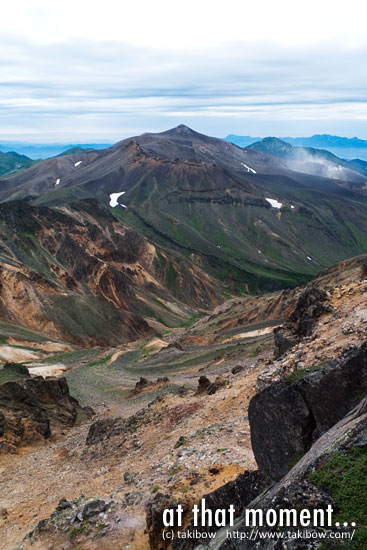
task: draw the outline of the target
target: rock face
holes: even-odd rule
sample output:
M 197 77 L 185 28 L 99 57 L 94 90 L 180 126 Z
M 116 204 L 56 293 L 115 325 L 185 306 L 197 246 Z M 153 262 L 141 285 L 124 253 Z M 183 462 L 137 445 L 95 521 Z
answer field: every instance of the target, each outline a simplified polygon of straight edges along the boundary
M 235 508 L 235 517 L 239 517 L 244 506 L 252 500 L 267 488 L 271 482 L 271 480 L 258 471 L 246 471 L 245 473 L 238 476 L 235 480 L 228 483 L 216 490 L 202 497 L 205 501 L 206 509 L 214 511 L 220 508 L 229 507 L 232 503 Z M 146 519 L 149 538 L 150 550 L 164 550 L 170 547 L 171 543 L 169 539 L 165 539 L 161 534 L 166 530 L 170 530 L 171 528 L 165 528 L 163 522 L 163 513 L 165 509 L 176 509 L 178 504 L 181 504 L 183 508 L 183 525 L 187 524 L 192 516 L 191 510 L 194 504 L 183 500 L 179 501 L 168 494 L 157 493 L 147 505 L 147 512 Z M 175 539 L 172 545 L 172 550 L 191 550 L 195 547 L 196 543 L 195 539 L 190 538 L 186 539 Z M 215 532 L 219 528 L 211 527 L 195 527 L 192 522 L 187 531 L 194 529 L 201 532 Z M 172 529 L 177 530 L 177 524 Z
M 76 399 L 70 396 L 68 386 L 65 378 L 38 378 L 25 378 L 14 381 L 8 381 L 0 384 L 0 452 L 15 452 L 18 446 L 49 438 L 53 432 L 60 428 L 73 425 L 77 418 L 78 412 L 83 412 L 89 416 L 91 411 L 80 407 Z
M 33 206 L 27 201 L 14 201 L 0 206 L 0 248 L 3 260 L 0 266 L 0 320 L 12 323 L 43 334 L 50 338 L 85 346 L 117 344 L 138 339 L 154 332 L 145 320 L 145 316 L 172 322 L 172 316 L 160 302 L 160 297 L 178 305 L 173 319 L 178 323 L 187 318 L 188 308 L 210 309 L 221 302 L 217 282 L 204 273 L 202 269 L 186 259 L 162 250 L 142 238 L 139 234 L 123 225 L 110 211 L 107 199 L 104 206 L 95 200 L 86 199 L 62 209 Z
M 367 400 L 363 399 L 358 406 L 322 436 L 317 441 L 307 453 L 282 480 L 271 488 L 264 494 L 250 503 L 247 507 L 264 510 L 271 509 L 298 509 L 307 508 L 311 510 L 319 508 L 324 509 L 330 504 L 337 513 L 339 503 L 334 501 L 333 497 L 328 490 L 318 487 L 314 482 L 313 471 L 331 464 L 330 459 L 338 454 L 347 457 L 355 450 L 361 455 L 366 454 L 367 442 Z M 307 541 L 303 539 L 289 540 L 261 540 L 261 546 L 257 546 L 260 542 L 245 540 L 226 539 L 226 531 L 222 530 L 217 536 L 213 544 L 209 544 L 208 548 L 215 549 L 225 549 L 258 550 L 300 550 L 316 548 L 320 548 L 320 541 Z M 234 530 L 244 533 L 252 529 L 245 526 L 243 516 L 235 523 Z M 335 550 L 343 547 L 338 540 L 337 545 L 324 547 Z M 349 496 L 349 506 L 352 506 L 352 500 L 356 497 L 352 492 Z M 364 548 L 362 541 L 362 546 L 353 546 L 353 548 Z M 308 529 L 317 529 L 312 526 Z
M 367 346 L 365 342 L 360 348 L 352 349 L 318 370 L 293 383 L 282 381 L 275 383 L 256 395 L 250 402 L 249 413 L 252 446 L 259 467 L 274 480 L 279 480 L 287 473 L 292 465 L 306 452 L 317 439 L 347 414 L 361 399 L 367 393 Z
M 326 548 L 333 550 L 353 547 L 347 545 L 343 547 L 338 539 L 334 545 L 332 539 L 329 546 L 320 546 L 320 539 L 310 539 L 296 538 L 251 540 L 250 536 L 253 527 L 246 524 L 246 509 L 267 510 L 299 510 L 307 508 L 311 511 L 315 509 L 325 509 L 330 505 L 334 511 L 333 520 L 337 515 L 341 506 L 352 508 L 356 496 L 354 490 L 342 494 L 342 501 L 336 501 L 329 488 L 318 483 L 316 474 L 322 469 L 326 470 L 329 476 L 333 475 L 333 461 L 337 455 L 343 460 L 344 474 L 348 475 L 348 457 L 362 456 L 364 464 L 367 450 L 367 399 L 365 398 L 347 415 L 317 440 L 311 448 L 303 457 L 278 483 L 271 486 L 250 502 L 245 504 L 245 508 L 232 527 L 226 527 L 217 531 L 216 537 L 205 546 L 205 550 L 306 550 Z M 193 546 L 186 546 L 186 541 L 181 540 L 174 545 L 175 550 L 185 550 L 189 548 L 204 549 L 199 540 L 194 541 Z M 358 541 L 358 529 L 357 532 L 357 545 L 352 548 L 364 548 L 363 538 Z M 318 528 L 311 523 L 307 530 L 316 532 Z M 334 473 L 338 480 L 342 477 L 340 470 Z M 361 473 L 361 483 L 365 483 L 365 474 Z M 235 532 L 235 537 L 228 536 L 228 532 Z M 349 468 L 353 468 L 353 458 L 349 463 Z M 220 508 L 226 500 L 220 499 Z M 280 532 L 276 526 L 272 531 Z M 362 487 L 362 499 L 365 497 Z M 338 530 L 335 526 L 329 530 Z M 263 527 L 262 533 L 267 529 Z M 321 528 L 324 533 L 326 528 Z
M 286 323 L 282 326 L 274 329 L 275 350 L 274 354 L 276 358 L 280 357 L 295 345 L 304 337 L 311 335 L 316 321 L 320 316 L 330 310 L 330 306 L 326 303 L 328 297 L 325 291 L 313 286 L 305 289 L 299 298 L 296 307 Z

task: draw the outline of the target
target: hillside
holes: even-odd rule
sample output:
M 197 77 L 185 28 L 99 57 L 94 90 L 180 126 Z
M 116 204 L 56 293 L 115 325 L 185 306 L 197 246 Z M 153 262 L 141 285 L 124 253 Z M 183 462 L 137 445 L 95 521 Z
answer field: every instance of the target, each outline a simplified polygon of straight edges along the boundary
M 367 140 L 362 140 L 358 138 L 348 138 L 325 134 L 321 135 L 314 135 L 310 137 L 287 137 L 275 138 L 294 146 L 325 150 L 335 155 L 344 159 L 353 160 L 361 159 L 367 162 Z M 262 139 L 248 136 L 242 136 L 230 134 L 224 139 L 241 147 L 247 147 L 252 144 L 259 142 Z M 273 138 L 264 138 L 268 140 Z
M 5 153 L 0 151 L 0 178 L 10 173 L 32 166 L 33 162 L 31 159 L 24 155 L 21 155 L 15 152 L 7 152 Z
M 363 140 L 358 138 L 349 138 L 337 136 L 333 136 L 328 134 L 318 134 L 308 137 L 289 137 L 277 138 L 293 146 L 308 147 L 320 149 L 340 148 L 362 149 L 367 148 L 367 140 Z M 241 136 L 230 134 L 223 139 L 242 147 L 246 147 L 253 143 L 261 141 L 261 138 L 246 136 Z
M 267 432 L 264 450 L 255 449 L 257 461 L 270 455 L 273 466 L 284 460 L 275 453 L 268 455 L 266 445 L 295 445 L 300 441 L 274 423 L 271 399 L 274 381 L 281 379 L 286 390 L 303 377 L 312 376 L 320 378 L 326 365 L 348 347 L 351 353 L 360 347 L 367 335 L 363 314 L 366 307 L 365 256 L 348 261 L 325 271 L 308 286 L 255 298 L 251 297 L 230 300 L 190 327 L 174 329 L 160 338 L 149 337 L 134 344 L 95 349 L 92 356 L 77 359 L 74 351 L 43 360 L 43 368 L 63 363 L 71 394 L 78 397 L 82 405 L 93 403 L 98 416 L 66 428 L 47 443 L 37 442 L 32 446 L 25 440 L 16 454 L 0 456 L 2 470 L 3 542 L 8 545 L 24 538 L 24 548 L 45 549 L 70 544 L 91 550 L 116 548 L 116 544 L 129 545 L 132 550 L 161 549 L 160 515 L 162 507 L 178 501 L 187 510 L 204 495 L 213 506 L 222 507 L 234 502 L 239 525 L 242 506 L 273 482 L 260 472 L 254 473 L 256 465 L 251 447 L 254 431 L 263 425 Z M 274 344 L 273 329 L 286 327 L 296 313 L 302 311 L 303 318 L 311 312 L 302 308 L 303 298 L 313 287 L 327 294 L 326 309 L 313 318 L 312 334 L 303 337 L 276 361 L 273 356 Z M 252 415 L 249 423 L 248 408 L 255 397 L 268 400 L 269 405 L 257 428 Z M 303 497 L 294 473 L 292 477 L 294 490 L 289 498 Z M 347 388 L 351 408 L 360 393 Z M 223 540 L 219 531 L 214 548 L 220 548 Z M 175 548 L 187 548 L 182 541 L 176 541 Z M 330 411 L 336 416 L 344 412 L 334 407 Z M 190 523 L 190 513 L 185 511 L 185 523 Z M 283 414 L 293 411 L 284 404 Z M 95 517 L 93 509 L 104 515 Z M 34 361 L 27 365 L 32 372 Z M 197 546 L 193 539 L 189 548 Z
M 0 180 L 0 201 L 25 199 L 33 205 L 61 206 L 86 198 L 96 198 L 104 207 L 109 205 L 112 194 L 124 195 L 111 212 L 126 224 L 157 245 L 170 249 L 228 286 L 230 292 L 238 293 L 271 290 L 305 282 L 323 268 L 347 258 L 364 252 L 367 241 L 366 199 L 364 195 L 365 177 L 349 170 L 341 173 L 342 180 L 320 177 L 289 169 L 288 160 L 254 150 L 242 149 L 224 141 L 199 134 L 183 125 L 160 134 L 146 134 L 125 140 L 108 149 L 49 159 L 34 166 L 25 173 Z
M 69 148 L 58 155 L 55 156 L 66 156 L 78 154 L 95 150 L 93 147 L 74 146 Z
M 317 134 L 310 137 L 284 138 L 284 140 L 294 145 L 318 148 L 323 148 L 327 149 L 329 147 L 336 148 L 334 147 L 353 148 L 351 149 L 360 148 L 367 148 L 367 140 L 360 139 L 356 137 L 350 138 L 343 137 L 326 134 Z
M 307 147 L 293 146 L 286 142 L 277 138 L 270 138 L 270 137 L 249 145 L 249 149 L 268 153 L 289 160 L 288 165 L 290 169 L 316 175 L 347 182 L 348 187 L 362 190 L 366 186 L 367 166 L 367 162 L 356 159 L 351 161 L 340 159 L 335 155 L 326 150 Z
M 0 254 L 1 264 L 0 313 L 4 335 L 11 333 L 14 324 L 52 339 L 85 346 L 100 345 L 131 341 L 148 334 L 153 334 L 156 327 L 166 327 L 184 322 L 199 312 L 210 310 L 221 301 L 219 285 L 191 263 L 174 253 L 156 247 L 125 226 L 97 201 L 91 199 L 56 209 L 33 206 L 23 201 L 15 201 L 0 205 Z

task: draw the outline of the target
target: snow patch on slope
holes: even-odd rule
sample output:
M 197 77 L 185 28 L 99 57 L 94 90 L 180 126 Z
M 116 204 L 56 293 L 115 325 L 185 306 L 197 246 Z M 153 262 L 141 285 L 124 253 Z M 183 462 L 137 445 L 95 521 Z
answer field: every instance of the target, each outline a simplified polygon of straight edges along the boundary
M 245 163 L 241 162 L 241 165 L 245 167 L 247 170 L 247 172 L 252 172 L 250 173 L 256 174 L 256 171 L 247 165 Z
M 118 201 L 118 198 L 124 194 L 125 194 L 125 191 L 121 192 L 119 192 L 110 194 L 110 200 L 109 204 L 111 207 L 115 207 L 119 205 Z M 120 204 L 120 206 L 126 208 L 126 205 Z
M 282 207 L 283 203 L 279 202 L 275 199 L 267 198 L 265 198 L 266 201 L 270 203 L 270 204 L 273 208 L 277 208 L 280 209 Z

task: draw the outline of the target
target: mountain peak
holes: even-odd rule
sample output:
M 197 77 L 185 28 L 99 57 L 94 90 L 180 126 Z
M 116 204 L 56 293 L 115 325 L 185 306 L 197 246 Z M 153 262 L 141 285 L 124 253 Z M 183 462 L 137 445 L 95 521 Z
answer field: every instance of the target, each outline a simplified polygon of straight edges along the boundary
M 184 124 L 179 125 L 160 134 L 166 136 L 180 138 L 198 139 L 207 141 L 208 140 L 213 139 L 192 129 Z
M 176 127 L 176 130 L 183 131 L 188 131 L 192 132 L 193 130 L 186 125 L 182 123 L 180 124 Z
M 256 143 L 249 145 L 247 148 L 272 154 L 276 156 L 282 157 L 286 157 L 293 148 L 291 145 L 280 139 L 275 137 L 267 137 Z
M 186 125 L 184 124 L 179 124 L 179 125 L 164 132 L 163 131 L 164 134 L 185 136 L 189 136 L 196 135 L 197 133 Z

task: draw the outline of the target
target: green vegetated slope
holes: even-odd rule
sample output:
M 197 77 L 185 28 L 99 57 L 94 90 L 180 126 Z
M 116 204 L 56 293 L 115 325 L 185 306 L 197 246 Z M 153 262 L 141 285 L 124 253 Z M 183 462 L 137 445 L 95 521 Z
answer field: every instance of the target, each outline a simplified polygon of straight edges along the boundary
M 9 152 L 5 153 L 0 151 L 0 177 L 2 177 L 13 172 L 30 167 L 36 162 L 24 155 L 21 155 L 15 152 Z
M 353 542 L 340 543 L 340 547 L 346 550 L 365 550 L 367 543 L 367 520 L 366 516 L 367 498 L 367 449 L 365 445 L 360 447 L 353 447 L 346 451 L 340 451 L 327 456 L 310 475 L 309 480 L 316 485 L 329 492 L 334 499 L 337 513 L 334 520 L 342 524 L 346 521 L 349 525 L 355 523 L 357 527 Z M 323 550 L 327 550 L 328 546 L 324 543 Z
M 120 212 L 121 219 L 153 238 L 177 247 L 184 254 L 198 254 L 204 266 L 221 280 L 233 279 L 237 290 L 245 290 L 242 283 L 247 282 L 250 291 L 267 290 L 304 282 L 324 267 L 365 251 L 367 246 L 367 235 L 364 225 L 366 221 L 366 200 L 354 198 L 345 199 L 341 196 L 328 196 L 317 190 L 293 189 L 292 184 L 272 183 L 272 189 L 267 194 L 287 202 L 280 212 L 263 204 L 254 204 L 243 202 L 215 202 L 209 192 L 198 200 L 188 201 L 185 193 L 172 200 L 161 189 L 152 191 L 148 199 L 137 205 L 133 195 L 129 210 Z M 293 210 L 290 203 L 296 206 Z
M 8 323 L 19 324 L 28 329 L 47 334 L 49 338 L 84 345 L 103 345 L 130 341 L 152 333 L 156 322 L 161 326 L 176 326 L 187 321 L 200 311 L 209 311 L 222 301 L 220 285 L 182 256 L 155 247 L 132 230 L 123 225 L 109 210 L 93 199 L 70 205 L 62 209 L 34 206 L 25 201 L 13 201 L 0 205 L 0 273 L 2 282 L 0 294 L 0 319 Z
M 124 205 L 111 209 L 111 214 L 152 242 L 182 258 L 228 285 L 229 292 L 238 293 L 268 291 L 304 283 L 325 267 L 367 251 L 367 198 L 362 187 L 348 180 L 350 173 L 363 182 L 361 174 L 347 170 L 343 180 L 312 175 L 290 169 L 287 160 L 263 152 L 240 148 L 227 142 L 199 134 L 184 126 L 175 129 L 159 134 L 148 134 L 125 140 L 108 149 L 53 159 L 30 169 L 26 178 L 19 175 L 0 181 L 0 200 L 5 201 L 15 198 L 26 198 L 33 203 L 61 207 L 76 200 L 94 197 L 108 208 L 111 193 L 125 192 L 118 202 Z M 176 268 L 167 266 L 167 283 L 175 288 Z M 281 209 L 271 206 L 267 198 L 282 203 Z M 55 184 L 60 175 L 61 181 Z

